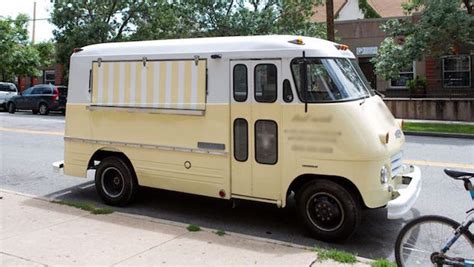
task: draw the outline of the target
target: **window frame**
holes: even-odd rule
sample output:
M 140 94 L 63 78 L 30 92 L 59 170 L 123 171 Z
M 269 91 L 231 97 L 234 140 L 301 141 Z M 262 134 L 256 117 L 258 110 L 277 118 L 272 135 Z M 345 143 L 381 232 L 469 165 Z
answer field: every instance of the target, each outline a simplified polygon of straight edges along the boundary
M 240 162 L 245 162 L 248 160 L 249 156 L 249 124 L 246 118 L 235 118 L 233 124 L 233 151 L 234 159 Z M 235 143 L 236 137 L 235 132 L 236 126 L 235 128 L 236 122 L 239 120 L 245 121 L 247 129 L 246 134 L 246 142 L 247 140 L 246 149 L 246 155 L 245 159 L 238 159 L 236 156 L 236 141 Z
M 56 73 L 55 70 L 44 70 L 43 77 L 44 83 L 46 84 L 50 84 L 48 83 L 54 84 L 55 82 L 56 77 Z M 50 76 L 51 74 L 55 77 L 54 78 L 53 80 L 47 79 L 47 75 L 49 74 Z
M 273 63 L 258 63 L 260 64 L 256 64 L 253 69 L 253 86 L 254 96 L 254 100 L 259 103 L 275 103 L 278 99 L 278 66 Z M 273 100 L 274 101 L 259 101 L 256 94 L 257 92 L 256 88 L 257 86 L 256 77 L 257 79 L 256 73 L 257 67 L 262 65 L 270 65 L 274 67 L 275 69 L 276 78 L 275 87 L 275 96 Z
M 471 56 L 469 55 L 451 55 L 447 56 L 443 56 L 441 59 L 442 69 L 441 77 L 442 83 L 442 87 L 445 88 L 470 88 L 471 86 L 472 73 L 470 72 L 472 71 L 471 66 Z M 468 72 L 469 74 L 469 78 L 468 80 L 469 84 L 465 86 L 446 86 L 445 84 L 445 80 L 444 76 L 445 72 L 457 73 L 464 72 Z M 467 57 L 469 62 L 468 66 L 469 66 L 468 70 L 466 71 L 446 71 L 445 68 L 445 59 L 448 58 L 452 58 L 454 57 Z
M 389 82 L 388 87 L 390 89 L 408 89 L 408 86 L 407 88 L 406 84 L 403 86 L 392 86 L 392 81 L 394 81 L 394 79 L 389 79 L 388 82 Z M 417 78 L 416 77 L 416 61 L 413 61 L 412 66 L 413 64 L 413 70 L 412 72 L 400 71 L 399 74 L 403 74 L 412 73 L 413 75 L 413 79 Z
M 277 164 L 279 159 L 278 154 L 279 150 L 278 143 L 279 139 L 278 132 L 278 124 L 276 121 L 269 119 L 261 119 L 255 121 L 253 130 L 254 132 L 254 157 L 256 162 L 260 164 L 269 165 L 275 165 Z M 263 122 L 269 122 L 274 123 L 274 124 L 276 128 L 276 153 L 275 162 L 273 163 L 266 163 L 258 161 L 257 156 L 258 153 L 257 148 L 257 127 L 256 127 L 258 122 Z
M 246 102 L 248 99 L 248 93 L 249 89 L 248 82 L 248 69 L 246 64 L 242 63 L 238 63 L 234 65 L 232 72 L 232 92 L 234 101 L 239 102 Z M 235 88 L 236 83 L 235 80 L 235 70 L 237 66 L 238 66 L 241 65 L 245 67 L 246 79 L 246 84 L 245 99 L 243 100 L 238 100 L 236 99 Z

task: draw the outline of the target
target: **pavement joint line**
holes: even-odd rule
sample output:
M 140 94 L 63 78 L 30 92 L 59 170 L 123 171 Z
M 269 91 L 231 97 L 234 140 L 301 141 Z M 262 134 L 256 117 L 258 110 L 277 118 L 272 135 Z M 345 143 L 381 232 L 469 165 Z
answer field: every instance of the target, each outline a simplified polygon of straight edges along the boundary
M 9 253 L 2 251 L 0 251 L 0 254 L 2 254 L 13 257 L 26 261 L 37 264 L 39 264 L 44 266 L 48 266 L 49 265 L 39 262 L 26 258 L 19 256 Z
M 32 130 L 17 128 L 10 128 L 0 127 L 0 131 L 7 132 L 23 133 L 32 134 L 55 135 L 53 136 L 64 136 L 64 133 L 62 132 L 46 131 L 36 130 Z

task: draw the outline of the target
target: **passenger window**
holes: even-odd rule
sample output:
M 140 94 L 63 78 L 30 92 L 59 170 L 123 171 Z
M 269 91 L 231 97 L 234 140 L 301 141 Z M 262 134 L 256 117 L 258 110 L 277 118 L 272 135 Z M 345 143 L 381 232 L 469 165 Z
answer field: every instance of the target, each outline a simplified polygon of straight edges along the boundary
M 39 88 L 34 88 L 32 92 L 30 93 L 33 95 L 38 95 L 42 94 L 42 90 L 43 91 L 41 87 L 37 87 Z
M 234 100 L 238 102 L 243 102 L 247 100 L 248 90 L 248 84 L 247 69 L 246 65 L 242 64 L 238 64 L 234 66 L 233 73 L 233 84 L 234 96 Z
M 263 164 L 276 164 L 277 160 L 278 147 L 278 143 L 277 125 L 275 121 L 267 120 L 257 120 L 255 124 L 255 157 L 257 162 Z
M 275 65 L 271 64 L 260 64 L 255 67 L 254 74 L 255 88 L 255 100 L 259 102 L 275 102 L 277 98 L 277 69 Z
M 237 161 L 246 161 L 248 158 L 248 124 L 246 120 L 241 118 L 239 118 L 234 120 L 234 156 Z
M 288 79 L 285 79 L 283 83 L 283 100 L 287 103 L 292 102 L 293 100 L 293 95 L 291 87 L 291 85 Z

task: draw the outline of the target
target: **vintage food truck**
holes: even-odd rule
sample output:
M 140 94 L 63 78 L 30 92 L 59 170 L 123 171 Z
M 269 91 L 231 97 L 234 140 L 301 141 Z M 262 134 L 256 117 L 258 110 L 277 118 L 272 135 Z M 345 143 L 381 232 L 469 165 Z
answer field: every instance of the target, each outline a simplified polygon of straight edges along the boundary
M 409 211 L 418 197 L 421 187 L 420 168 L 402 164 L 402 147 L 405 139 L 399 125 L 380 98 L 372 90 L 347 46 L 315 38 L 291 36 L 251 36 L 151 41 L 97 44 L 76 49 L 70 59 L 69 88 L 66 121 L 64 162 L 53 163 L 68 175 L 85 177 L 88 170 L 95 170 L 95 189 L 106 204 L 123 206 L 132 200 L 139 186 L 158 188 L 225 199 L 240 199 L 272 203 L 280 207 L 286 207 L 288 197 L 295 197 L 300 219 L 316 238 L 330 241 L 347 238 L 354 232 L 361 218 L 361 209 L 386 207 L 388 218 L 399 218 Z

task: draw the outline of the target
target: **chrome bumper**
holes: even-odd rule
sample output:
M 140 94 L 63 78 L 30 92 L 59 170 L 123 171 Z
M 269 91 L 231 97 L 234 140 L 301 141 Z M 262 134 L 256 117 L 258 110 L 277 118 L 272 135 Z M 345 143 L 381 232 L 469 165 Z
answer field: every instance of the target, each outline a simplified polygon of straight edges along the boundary
M 52 163 L 53 171 L 57 173 L 61 173 L 62 175 L 64 168 L 64 161 L 59 161 Z
M 420 193 L 422 184 L 421 177 L 421 171 L 417 166 L 411 165 L 409 166 L 404 166 L 407 171 L 399 175 L 403 176 L 403 183 L 398 186 L 400 187 L 394 190 L 400 195 L 394 199 L 388 202 L 387 207 L 387 219 L 397 219 L 403 217 L 412 207 L 415 203 Z

